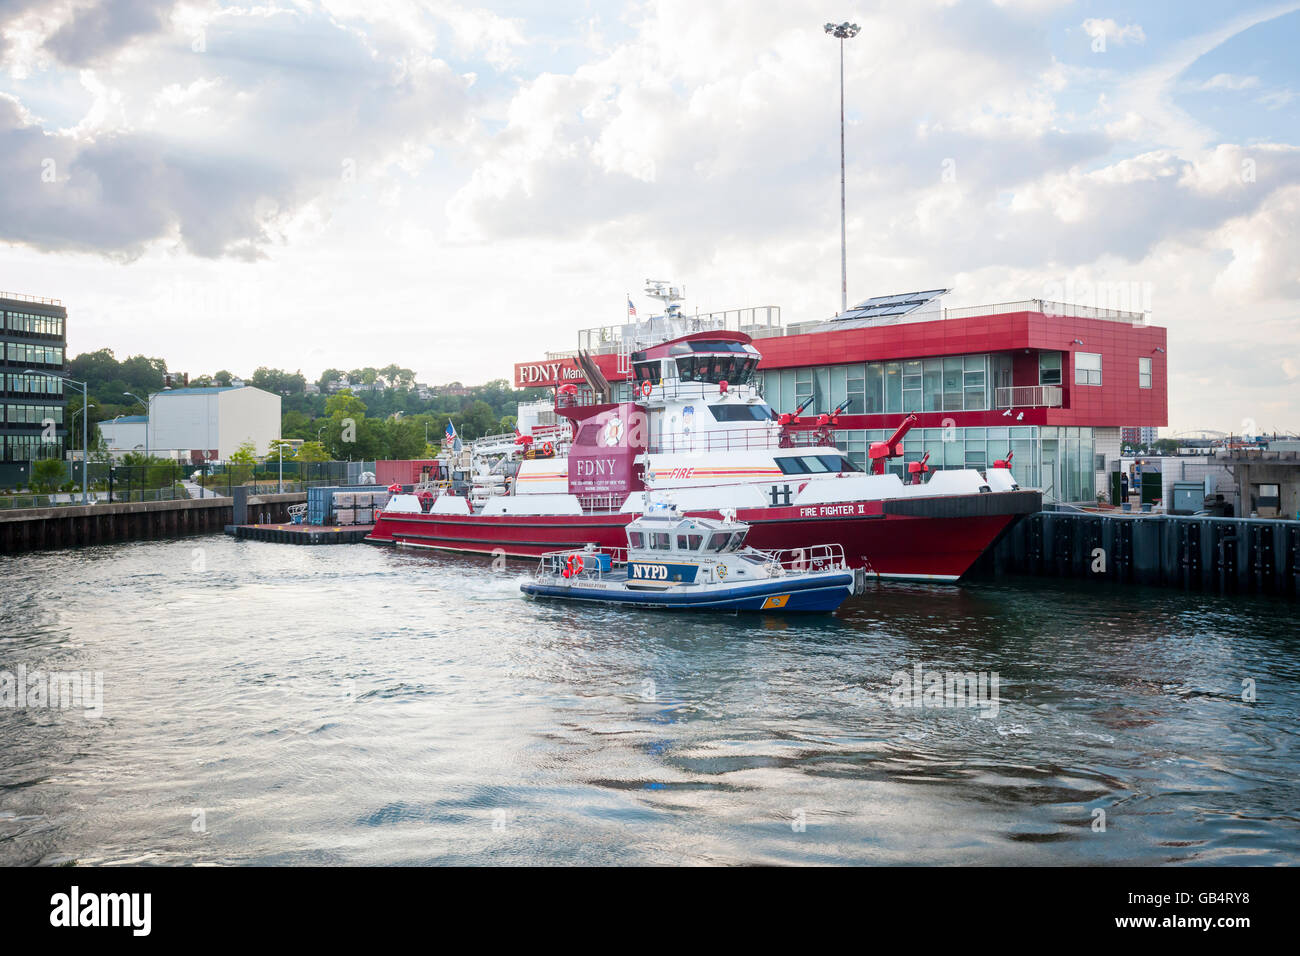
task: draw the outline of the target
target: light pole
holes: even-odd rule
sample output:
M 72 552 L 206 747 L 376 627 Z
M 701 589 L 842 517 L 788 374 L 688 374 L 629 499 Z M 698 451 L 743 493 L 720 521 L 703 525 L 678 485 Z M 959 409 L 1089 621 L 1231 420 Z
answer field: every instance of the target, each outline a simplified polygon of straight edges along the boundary
M 82 501 L 83 506 L 88 504 L 88 416 L 83 415 L 83 460 Z M 22 374 L 39 374 L 54 378 L 58 378 L 71 384 L 80 386 L 83 398 L 82 408 L 85 409 L 88 405 L 88 387 L 86 382 L 80 382 L 55 373 L 43 370 L 26 369 Z
M 845 155 L 844 98 L 844 40 L 852 38 L 858 34 L 860 27 L 856 24 L 845 22 L 837 25 L 830 23 L 824 25 L 825 32 L 840 41 L 840 122 L 841 144 L 841 241 L 842 263 L 842 302 L 841 313 L 847 311 L 847 275 L 846 240 Z
M 126 396 L 133 398 L 145 408 L 146 414 L 146 419 L 145 424 L 146 430 L 145 434 L 146 440 L 145 444 L 146 458 L 150 458 L 149 445 L 149 426 L 150 408 L 148 402 L 133 393 L 128 391 L 123 393 Z

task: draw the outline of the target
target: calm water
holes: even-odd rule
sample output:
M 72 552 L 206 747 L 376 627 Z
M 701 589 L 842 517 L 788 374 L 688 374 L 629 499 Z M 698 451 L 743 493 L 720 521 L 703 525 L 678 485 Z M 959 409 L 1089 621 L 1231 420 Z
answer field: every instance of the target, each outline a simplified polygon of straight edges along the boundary
M 102 671 L 103 718 L 47 708 L 0 709 L 0 863 L 656 863 L 1295 863 L 1300 857 L 1297 630 L 1294 605 L 1149 590 L 1097 590 L 1056 585 L 882 586 L 846 605 L 835 618 L 778 620 L 614 612 L 524 602 L 517 589 L 527 564 L 496 572 L 477 561 L 352 546 L 303 548 L 208 537 L 1 559 L 0 671 Z M 923 668 L 998 673 L 1000 711 L 892 706 L 892 674 Z M 1242 701 L 1244 679 L 1253 680 L 1258 700 Z M 1105 832 L 1094 829 L 1094 810 L 1105 810 Z

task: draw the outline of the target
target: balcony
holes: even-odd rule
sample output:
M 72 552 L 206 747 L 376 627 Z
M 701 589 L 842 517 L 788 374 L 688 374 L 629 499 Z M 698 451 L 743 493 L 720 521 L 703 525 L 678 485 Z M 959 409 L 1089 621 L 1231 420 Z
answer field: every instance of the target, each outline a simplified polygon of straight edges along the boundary
M 1063 404 L 1063 387 L 1050 385 L 1032 386 L 1000 387 L 995 389 L 995 408 L 1060 408 Z

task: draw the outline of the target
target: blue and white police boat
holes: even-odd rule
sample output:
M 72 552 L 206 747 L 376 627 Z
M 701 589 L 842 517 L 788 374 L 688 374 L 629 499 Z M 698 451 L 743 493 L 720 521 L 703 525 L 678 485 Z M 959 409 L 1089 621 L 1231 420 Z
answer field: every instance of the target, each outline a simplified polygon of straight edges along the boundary
M 589 546 L 543 553 L 535 578 L 520 585 L 527 596 L 657 609 L 779 613 L 798 612 L 834 612 L 851 593 L 854 579 L 838 543 L 782 551 L 762 551 L 743 545 L 749 526 L 726 513 L 719 519 L 678 515 L 673 508 L 652 506 L 650 511 L 627 524 L 627 549 Z

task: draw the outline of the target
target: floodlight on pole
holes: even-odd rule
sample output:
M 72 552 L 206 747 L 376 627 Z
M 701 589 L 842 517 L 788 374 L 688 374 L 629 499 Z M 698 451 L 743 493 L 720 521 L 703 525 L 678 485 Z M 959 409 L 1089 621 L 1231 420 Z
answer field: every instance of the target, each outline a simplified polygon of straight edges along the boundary
M 847 311 L 847 281 L 845 156 L 844 91 L 844 40 L 854 38 L 861 30 L 857 24 L 845 22 L 840 24 L 825 23 L 824 29 L 827 34 L 840 41 L 840 116 L 841 150 L 841 255 L 842 264 L 841 287 L 842 298 L 841 313 Z

